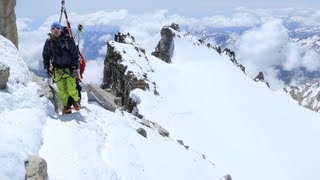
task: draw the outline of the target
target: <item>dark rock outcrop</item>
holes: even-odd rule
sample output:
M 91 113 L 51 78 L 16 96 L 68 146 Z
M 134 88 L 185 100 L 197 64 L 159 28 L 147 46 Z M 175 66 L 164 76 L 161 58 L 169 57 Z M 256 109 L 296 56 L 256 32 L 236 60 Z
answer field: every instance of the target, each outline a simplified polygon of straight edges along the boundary
M 5 65 L 0 63 L 0 89 L 5 89 L 7 85 L 8 80 L 10 73 L 10 69 L 9 67 Z
M 154 52 L 150 53 L 153 55 L 168 63 L 171 63 L 171 59 L 174 51 L 174 39 L 173 39 L 175 35 L 171 29 L 171 28 L 177 31 L 180 31 L 180 29 L 178 25 L 173 23 L 172 25 L 168 26 L 164 26 L 161 30 L 161 39 L 156 47 Z
M 8 39 L 18 48 L 18 36 L 16 23 L 16 19 L 15 10 L 16 0 L 1 0 L 0 3 L 0 34 L 7 38 Z
M 149 120 L 143 118 L 140 123 L 145 126 L 156 130 L 160 133 L 158 134 L 160 134 L 165 137 L 169 137 L 169 131 L 164 128 L 158 124 Z
M 232 180 L 232 176 L 231 178 L 230 174 L 228 174 L 224 176 L 225 180 Z
M 131 33 L 124 34 L 120 32 L 118 32 L 118 33 L 114 35 L 114 41 L 121 43 L 125 43 L 130 44 L 128 43 L 133 43 L 135 42 L 135 38 L 134 37 L 129 34 Z
M 236 59 L 235 52 L 228 48 L 226 48 L 222 51 L 227 55 L 228 55 L 231 61 L 245 73 L 245 68 L 242 64 L 238 63 Z M 218 49 L 217 51 L 219 52 Z
M 185 145 L 183 141 L 184 140 L 177 140 L 178 143 L 183 146 L 188 150 L 189 148 L 189 146 Z M 206 157 L 204 155 L 201 156 Z M 205 158 L 204 157 L 204 159 L 205 159 Z
M 264 74 L 261 72 L 258 73 L 258 74 L 253 80 L 257 82 L 262 82 L 266 83 L 267 86 L 270 87 L 268 82 L 266 82 L 264 78 Z
M 134 89 L 139 88 L 143 90 L 148 90 L 150 85 L 146 82 L 147 78 L 145 73 L 144 79 L 139 78 L 135 76 L 133 72 L 129 71 L 127 73 L 127 66 L 120 64 L 123 60 L 121 53 L 116 50 L 114 46 L 112 46 L 108 41 L 107 46 L 107 55 L 105 59 L 103 82 L 101 86 L 102 89 L 106 90 L 110 93 L 117 97 L 121 97 L 122 108 L 126 111 L 133 113 L 139 117 L 138 112 L 134 112 L 136 109 L 137 101 L 130 98 L 130 91 Z M 140 56 L 143 56 L 145 52 L 142 48 L 135 47 L 135 49 Z
M 146 138 L 147 138 L 147 134 L 146 130 L 142 128 L 138 128 L 136 131 L 141 135 Z
M 259 74 L 254 78 L 254 81 L 257 81 L 255 82 L 260 81 L 264 81 L 264 76 L 262 72 L 257 73 Z
M 226 55 L 229 57 L 230 61 L 243 71 L 245 73 L 246 73 L 245 70 L 245 66 L 244 66 L 237 61 L 236 58 L 235 52 L 228 48 L 226 48 L 222 50 L 220 46 L 214 46 L 209 43 L 207 43 L 207 47 L 215 50 L 220 54 L 224 53 Z

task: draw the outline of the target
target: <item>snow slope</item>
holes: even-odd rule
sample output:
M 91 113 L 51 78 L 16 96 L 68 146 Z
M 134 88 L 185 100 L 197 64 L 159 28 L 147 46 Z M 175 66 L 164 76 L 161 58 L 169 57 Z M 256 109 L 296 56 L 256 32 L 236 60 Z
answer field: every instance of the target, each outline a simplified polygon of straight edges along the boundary
M 160 97 L 151 96 L 152 92 L 145 92 L 137 89 L 133 91 L 132 96 L 138 96 L 140 100 L 139 111 L 148 119 L 158 122 L 171 133 L 171 137 L 175 139 L 183 139 L 186 144 L 205 155 L 219 167 L 224 167 L 231 175 L 233 179 L 267 179 L 288 179 L 292 180 L 311 179 L 320 179 L 320 172 L 316 169 L 320 158 L 319 154 L 320 146 L 315 143 L 320 134 L 320 115 L 297 105 L 288 95 L 281 91 L 273 92 L 265 84 L 252 81 L 224 55 L 220 56 L 215 50 L 209 49 L 204 45 L 197 45 L 195 38 L 176 31 L 174 54 L 171 64 L 167 64 L 148 54 L 150 65 L 155 69 L 154 73 L 148 73 L 148 78 L 156 82 Z

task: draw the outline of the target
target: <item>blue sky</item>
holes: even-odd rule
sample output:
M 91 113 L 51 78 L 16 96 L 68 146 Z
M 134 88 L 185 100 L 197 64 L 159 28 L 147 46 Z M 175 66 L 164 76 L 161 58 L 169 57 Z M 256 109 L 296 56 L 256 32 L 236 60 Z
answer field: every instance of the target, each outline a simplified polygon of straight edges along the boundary
M 187 16 L 208 16 L 217 13 L 225 12 L 226 13 L 237 7 L 242 6 L 249 8 L 286 8 L 290 7 L 295 8 L 320 8 L 320 0 L 306 0 L 302 1 L 292 0 L 269 0 L 268 2 L 264 0 L 225 0 L 221 1 L 215 0 L 176 0 L 134 0 L 136 1 L 129 0 L 113 1 L 109 0 L 105 1 L 99 0 L 66 0 L 66 7 L 68 12 L 86 13 L 90 13 L 102 10 L 109 10 L 126 9 L 132 13 L 151 12 L 156 10 L 165 9 L 172 13 L 176 13 Z M 17 0 L 16 10 L 17 18 L 22 17 L 43 18 L 55 14 L 59 14 L 61 6 L 61 0 L 54 0 L 42 1 L 36 0 L 28 0 L 27 3 L 22 0 Z

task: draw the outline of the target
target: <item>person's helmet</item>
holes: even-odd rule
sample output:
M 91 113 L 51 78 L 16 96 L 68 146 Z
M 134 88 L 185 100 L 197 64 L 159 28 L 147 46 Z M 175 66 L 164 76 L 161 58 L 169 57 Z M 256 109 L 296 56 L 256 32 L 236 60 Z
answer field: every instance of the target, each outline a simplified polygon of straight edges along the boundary
M 62 25 L 58 22 L 53 22 L 51 25 L 51 29 L 50 30 L 54 29 L 55 28 L 62 29 Z

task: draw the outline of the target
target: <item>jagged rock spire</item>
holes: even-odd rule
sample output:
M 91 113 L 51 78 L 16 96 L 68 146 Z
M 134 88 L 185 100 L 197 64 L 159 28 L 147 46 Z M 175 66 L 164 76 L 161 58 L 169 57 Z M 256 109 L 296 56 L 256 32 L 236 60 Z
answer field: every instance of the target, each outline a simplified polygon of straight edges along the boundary
M 15 10 L 16 0 L 3 0 L 1 1 L 0 2 L 0 34 L 7 38 L 8 39 L 18 48 L 18 36 L 17 32 L 16 19 Z
M 179 25 L 177 24 L 172 23 L 170 26 L 164 26 L 161 30 L 161 39 L 156 47 L 154 52 L 150 53 L 153 55 L 159 58 L 168 63 L 171 63 L 171 59 L 173 54 L 174 48 L 174 41 L 173 39 L 175 35 L 171 28 L 177 31 L 180 31 Z

